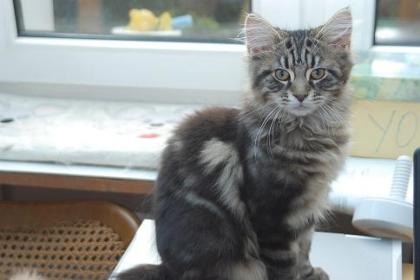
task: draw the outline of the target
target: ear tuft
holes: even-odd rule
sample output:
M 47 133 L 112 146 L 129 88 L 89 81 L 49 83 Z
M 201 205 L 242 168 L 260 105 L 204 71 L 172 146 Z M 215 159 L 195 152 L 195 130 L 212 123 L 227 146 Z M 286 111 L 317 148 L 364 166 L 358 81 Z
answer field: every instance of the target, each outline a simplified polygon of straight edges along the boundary
M 279 32 L 268 22 L 260 16 L 256 14 L 248 14 L 245 23 L 245 29 L 246 43 L 249 55 L 252 56 L 265 52 L 269 52 L 273 50 L 276 39 L 276 37 L 280 37 Z
M 328 46 L 341 48 L 345 49 L 349 49 L 351 45 L 352 25 L 352 16 L 350 8 L 347 7 L 340 10 L 333 15 L 328 21 L 325 25 L 321 26 L 316 36 L 320 40 L 326 42 Z

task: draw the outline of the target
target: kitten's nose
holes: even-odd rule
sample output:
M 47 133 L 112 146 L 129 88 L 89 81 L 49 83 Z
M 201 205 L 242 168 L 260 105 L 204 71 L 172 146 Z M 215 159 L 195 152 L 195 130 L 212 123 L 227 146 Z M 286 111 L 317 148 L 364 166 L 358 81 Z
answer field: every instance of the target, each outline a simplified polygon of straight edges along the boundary
M 304 94 L 302 95 L 294 95 L 297 100 L 302 103 L 304 100 L 308 95 Z

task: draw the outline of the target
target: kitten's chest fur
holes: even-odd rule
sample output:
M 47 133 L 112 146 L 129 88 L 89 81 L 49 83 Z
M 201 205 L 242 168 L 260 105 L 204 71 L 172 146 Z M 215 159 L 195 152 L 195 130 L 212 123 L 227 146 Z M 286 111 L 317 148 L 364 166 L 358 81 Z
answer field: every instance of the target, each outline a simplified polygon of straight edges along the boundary
M 329 191 L 329 185 L 341 166 L 343 159 L 342 143 L 338 140 L 321 134 L 317 135 L 303 128 L 296 128 L 292 131 L 280 130 L 274 135 L 270 135 L 256 141 L 250 137 L 248 150 L 245 162 L 245 174 L 244 187 L 245 199 L 254 227 L 271 231 L 284 231 L 302 228 L 312 224 L 321 218 L 328 207 L 327 199 Z

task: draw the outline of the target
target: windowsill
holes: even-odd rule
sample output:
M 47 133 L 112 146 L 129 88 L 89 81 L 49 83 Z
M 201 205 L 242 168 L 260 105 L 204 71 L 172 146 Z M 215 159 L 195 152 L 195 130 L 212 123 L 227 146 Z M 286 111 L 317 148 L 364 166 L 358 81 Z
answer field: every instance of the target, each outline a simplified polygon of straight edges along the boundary
M 365 197 L 388 197 L 391 186 L 395 160 L 376 159 L 349 157 L 347 161 L 346 166 L 338 178 L 332 185 L 333 195 L 343 195 L 355 199 Z M 119 166 L 88 165 L 36 162 L 31 162 L 11 160 L 0 160 L 0 172 L 14 173 L 54 175 L 63 175 L 73 177 L 98 178 L 113 179 L 136 181 L 154 182 L 157 177 L 157 169 L 150 169 Z M 413 196 L 412 177 L 408 189 L 406 201 L 413 203 Z

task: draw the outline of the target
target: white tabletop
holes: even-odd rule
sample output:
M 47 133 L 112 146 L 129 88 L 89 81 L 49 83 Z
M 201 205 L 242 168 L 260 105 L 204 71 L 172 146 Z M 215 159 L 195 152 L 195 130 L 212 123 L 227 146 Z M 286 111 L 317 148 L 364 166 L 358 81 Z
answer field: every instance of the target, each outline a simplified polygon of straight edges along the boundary
M 350 235 L 327 233 L 315 233 L 311 255 L 311 260 L 314 265 L 323 267 L 329 274 L 331 280 L 402 280 L 402 275 L 401 242 L 376 238 Z M 137 232 L 132 242 L 121 259 L 113 273 L 118 273 L 134 266 L 145 263 L 152 264 L 160 264 L 160 258 L 157 252 L 155 244 L 155 229 L 153 220 L 145 220 Z

